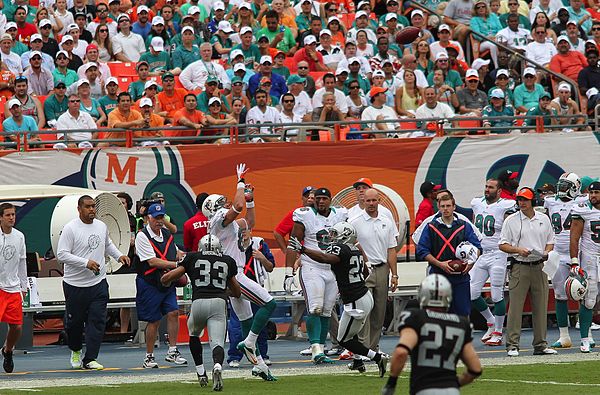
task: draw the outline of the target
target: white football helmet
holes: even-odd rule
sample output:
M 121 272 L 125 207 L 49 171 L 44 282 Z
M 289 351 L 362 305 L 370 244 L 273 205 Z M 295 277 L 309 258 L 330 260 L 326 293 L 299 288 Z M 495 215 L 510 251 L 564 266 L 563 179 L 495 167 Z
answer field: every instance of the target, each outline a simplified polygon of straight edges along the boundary
M 583 270 L 583 275 L 570 275 L 565 282 L 565 290 L 567 295 L 569 299 L 576 301 L 580 301 L 584 298 L 587 291 L 587 275 Z
M 212 194 L 207 197 L 202 205 L 202 213 L 209 219 L 213 217 L 218 210 L 225 206 L 227 200 L 225 196 L 218 194 Z
M 474 264 L 477 259 L 478 255 L 477 249 L 474 245 L 467 241 L 462 241 L 457 247 L 455 253 L 456 258 L 468 264 Z
M 349 223 L 344 221 L 335 224 L 329 229 L 328 234 L 327 240 L 329 244 L 340 243 L 350 245 L 356 244 L 357 237 L 355 228 Z
M 572 200 L 579 196 L 580 192 L 581 185 L 581 181 L 578 175 L 574 173 L 565 173 L 560 176 L 556 186 L 557 192 L 557 196 L 562 199 L 567 199 Z
M 452 288 L 450 283 L 443 275 L 437 274 L 430 274 L 422 282 L 419 289 L 418 296 L 419 303 L 421 308 L 430 307 L 443 308 L 448 309 L 452 300 Z
M 198 250 L 204 253 L 209 252 L 222 253 L 222 245 L 218 237 L 210 234 L 207 234 L 201 238 L 198 244 Z

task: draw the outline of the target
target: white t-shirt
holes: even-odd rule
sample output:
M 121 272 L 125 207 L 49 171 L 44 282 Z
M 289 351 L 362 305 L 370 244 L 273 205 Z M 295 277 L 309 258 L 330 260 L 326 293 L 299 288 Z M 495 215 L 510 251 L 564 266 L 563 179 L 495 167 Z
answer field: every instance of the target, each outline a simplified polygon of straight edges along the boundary
M 396 237 L 397 229 L 392 221 L 389 220 L 380 210 L 377 217 L 373 218 L 366 213 L 363 209 L 360 215 L 349 221 L 354 227 L 357 233 L 357 239 L 368 260 L 372 265 L 377 266 L 387 264 L 387 255 L 388 249 L 396 247 L 397 243 Z
M 311 100 L 309 96 L 305 91 L 301 91 L 299 95 L 295 97 L 295 105 L 292 111 L 301 118 L 308 113 L 312 113 L 313 109 L 313 104 L 312 106 Z
M 342 49 L 340 47 L 332 45 L 330 50 L 328 51 L 321 45 L 317 46 L 317 51 L 323 55 L 323 60 L 324 64 L 331 68 L 331 66 L 336 67 L 342 60 L 346 59 Z
M 101 221 L 95 218 L 91 224 L 84 224 L 79 217 L 72 220 L 65 225 L 59 239 L 56 256 L 59 262 L 64 263 L 64 272 L 63 281 L 70 285 L 78 287 L 89 287 L 97 284 L 105 278 L 106 274 L 106 267 L 105 256 L 108 255 L 117 260 L 123 255 L 116 247 L 109 237 L 107 226 Z M 89 260 L 95 261 L 100 267 L 100 273 L 97 275 L 86 267 Z
M 116 36 L 112 37 L 111 40 L 113 47 L 113 52 L 115 55 L 122 52 L 131 62 L 138 62 L 141 56 L 146 50 L 145 44 L 143 39 L 141 35 L 131 32 L 127 37 L 120 31 Z
M 430 108 L 425 104 L 418 107 L 415 113 L 417 119 L 421 118 L 425 119 L 426 118 L 450 118 L 454 117 L 455 113 L 448 105 L 444 103 L 438 102 L 434 108 Z
M 557 52 L 556 48 L 551 42 L 547 42 L 541 43 L 535 41 L 528 44 L 525 49 L 526 51 L 526 57 L 542 65 L 546 65 L 550 63 L 551 59 Z
M 28 287 L 26 263 L 26 247 L 24 234 L 14 228 L 7 235 L 0 230 L 2 238 L 0 241 L 0 290 L 10 293 L 17 293 L 21 291 L 25 292 Z
M 246 123 L 249 125 L 255 125 L 267 123 L 277 124 L 281 123 L 279 111 L 274 107 L 270 106 L 266 106 L 264 113 L 258 106 L 253 106 L 248 112 L 246 118 Z M 273 134 L 274 131 L 272 126 L 267 127 L 261 127 L 259 134 Z M 257 133 L 257 129 L 252 127 L 248 125 L 249 133 Z
M 92 130 L 97 130 L 97 126 L 90 114 L 82 111 L 79 112 L 79 116 L 75 119 L 68 111 L 60 115 L 57 120 L 56 127 L 57 130 L 72 130 L 83 129 L 81 130 L 89 129 L 90 132 L 79 131 L 77 132 L 67 134 L 67 140 L 74 141 L 88 141 L 92 139 Z M 58 132 L 57 137 L 59 139 L 63 138 L 64 134 Z
M 376 108 L 370 104 L 362 113 L 361 118 L 362 121 L 368 121 L 377 120 L 377 117 L 381 115 L 384 120 L 397 120 L 399 117 L 393 108 L 386 105 L 384 105 L 380 108 Z M 400 126 L 397 122 L 387 122 L 387 126 L 388 130 L 393 131 L 398 130 Z M 375 131 L 379 130 L 376 125 L 381 125 L 381 123 L 373 123 L 368 125 L 368 128 Z
M 334 93 L 336 104 L 342 113 L 345 114 L 348 112 L 348 107 L 346 101 L 346 95 L 339 89 L 335 88 Z M 323 96 L 326 92 L 325 86 L 316 90 L 313 96 L 312 101 L 312 106 L 314 110 L 318 108 L 323 107 L 322 99 L 323 101 Z
M 430 47 L 431 59 L 436 59 L 436 56 L 440 53 L 447 53 L 446 48 L 441 45 L 439 41 L 436 41 L 432 43 L 431 42 Z M 450 40 L 449 39 L 450 44 L 459 48 L 459 52 L 457 58 L 460 60 L 465 60 L 464 56 L 464 52 L 461 45 L 458 41 Z

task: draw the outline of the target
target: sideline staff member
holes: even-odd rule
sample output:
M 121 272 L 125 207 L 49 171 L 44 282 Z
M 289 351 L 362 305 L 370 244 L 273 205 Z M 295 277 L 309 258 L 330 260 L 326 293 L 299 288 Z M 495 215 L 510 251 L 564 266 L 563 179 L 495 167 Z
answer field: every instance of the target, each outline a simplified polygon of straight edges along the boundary
M 506 343 L 508 356 L 515 357 L 519 355 L 519 345 L 521 330 L 523 306 L 528 292 L 531 294 L 534 355 L 548 355 L 557 354 L 556 350 L 549 348 L 546 340 L 547 324 L 548 279 L 546 273 L 542 271 L 543 265 L 554 245 L 554 233 L 548 216 L 533 209 L 534 191 L 528 187 L 522 187 L 516 195 L 519 211 L 507 217 L 502 228 L 500 243 L 500 250 L 513 256 L 509 260 L 511 267 L 509 273 L 509 293 L 510 301 L 507 319 L 507 336 Z

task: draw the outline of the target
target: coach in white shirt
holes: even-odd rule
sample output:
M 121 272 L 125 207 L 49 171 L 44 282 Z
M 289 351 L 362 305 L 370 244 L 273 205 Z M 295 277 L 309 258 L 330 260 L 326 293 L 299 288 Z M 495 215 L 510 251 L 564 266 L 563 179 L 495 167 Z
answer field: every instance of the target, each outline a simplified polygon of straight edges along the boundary
M 396 290 L 398 283 L 396 251 L 397 241 L 395 236 L 397 232 L 395 225 L 379 211 L 379 192 L 372 188 L 365 191 L 365 208 L 360 215 L 350 221 L 357 233 L 358 240 L 371 268 L 371 272 L 366 281 L 366 285 L 372 293 L 374 304 L 367 323 L 360 332 L 359 337 L 362 343 L 372 349 L 377 349 L 385 316 L 388 293 L 390 287 L 392 292 Z M 390 271 L 392 275 L 390 282 Z
M 120 31 L 117 35 L 111 38 L 114 53 L 116 60 L 123 62 L 138 62 L 142 54 L 147 50 L 143 39 L 141 35 L 131 32 L 130 17 L 126 14 L 120 14 L 117 19 L 118 27 Z
M 215 77 L 221 82 L 224 89 L 229 91 L 231 88 L 230 80 L 223 67 L 219 64 L 212 61 L 212 56 L 213 50 L 211 44 L 207 42 L 200 44 L 200 53 L 201 59 L 189 64 L 181 73 L 179 77 L 181 83 L 185 89 L 190 90 L 203 89 L 206 81 L 209 75 Z M 194 31 L 192 27 L 186 26 L 182 29 L 182 33 L 188 30 Z
M 71 367 L 77 369 L 81 368 L 99 370 L 105 368 L 96 361 L 104 334 L 106 322 L 107 304 L 109 299 L 108 284 L 106 280 L 106 267 L 105 256 L 110 256 L 124 264 L 129 265 L 130 259 L 118 250 L 109 237 L 107 226 L 102 221 L 95 219 L 96 213 L 96 203 L 92 197 L 85 195 L 79 198 L 77 207 L 79 216 L 65 225 L 60 236 L 56 255 L 59 262 L 64 264 L 63 288 L 66 306 L 66 318 L 65 327 L 71 352 Z M 85 333 L 86 349 L 85 356 L 81 359 L 83 334 L 84 329 Z

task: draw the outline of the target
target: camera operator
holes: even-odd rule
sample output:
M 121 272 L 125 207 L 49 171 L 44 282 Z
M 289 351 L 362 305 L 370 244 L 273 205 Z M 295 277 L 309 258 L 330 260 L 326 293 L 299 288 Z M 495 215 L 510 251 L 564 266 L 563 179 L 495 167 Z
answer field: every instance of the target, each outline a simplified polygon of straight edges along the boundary
M 177 229 L 178 229 L 176 225 L 167 214 L 164 217 L 164 226 L 170 233 L 175 234 L 177 233 Z M 163 192 L 156 191 L 151 194 L 150 199 L 153 202 L 166 206 L 166 203 Z

